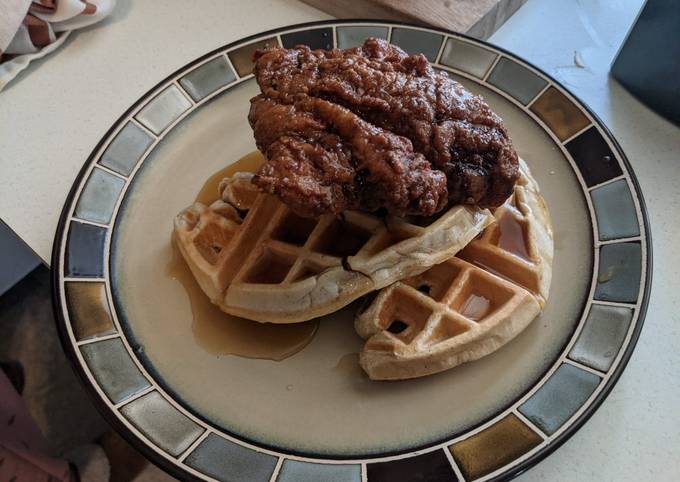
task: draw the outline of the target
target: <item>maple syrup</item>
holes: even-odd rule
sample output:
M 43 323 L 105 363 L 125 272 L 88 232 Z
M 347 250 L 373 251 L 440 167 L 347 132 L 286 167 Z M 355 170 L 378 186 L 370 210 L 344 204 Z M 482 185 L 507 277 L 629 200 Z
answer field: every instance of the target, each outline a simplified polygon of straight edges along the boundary
M 211 175 L 200 190 L 195 200 L 197 202 L 208 205 L 215 201 L 219 198 L 218 188 L 221 181 L 226 177 L 232 176 L 238 172 L 256 172 L 265 161 L 264 157 L 257 149 L 251 153 L 247 154 L 235 162 Z
M 475 294 L 471 294 L 463 303 L 460 309 L 460 314 L 474 321 L 478 321 L 484 318 L 490 310 L 491 306 L 491 301 L 487 298 L 483 296 Z
M 525 225 L 518 220 L 510 213 L 506 212 L 499 221 L 499 235 L 498 246 L 503 249 L 527 261 L 531 261 L 530 255 L 527 249 L 526 230 Z

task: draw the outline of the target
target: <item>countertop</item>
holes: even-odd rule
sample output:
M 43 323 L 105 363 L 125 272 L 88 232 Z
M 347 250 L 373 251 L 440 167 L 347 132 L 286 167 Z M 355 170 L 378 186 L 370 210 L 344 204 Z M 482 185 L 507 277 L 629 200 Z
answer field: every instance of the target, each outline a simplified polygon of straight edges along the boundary
M 680 188 L 680 130 L 649 110 L 607 75 L 610 64 L 644 1 L 640 0 L 592 1 L 564 0 L 529 0 L 489 41 L 531 61 L 557 79 L 592 108 L 614 134 L 630 160 L 644 193 L 651 224 L 654 260 L 652 294 L 642 334 L 628 366 L 609 397 L 586 425 L 551 456 L 516 480 L 526 481 L 680 480 L 680 341 L 680 297 L 678 290 L 680 260 Z M 116 12 L 103 23 L 73 34 L 59 51 L 35 63 L 0 94 L 0 216 L 44 261 L 49 259 L 60 210 L 75 176 L 95 145 L 121 113 L 160 79 L 207 51 L 250 34 L 287 24 L 329 18 L 318 10 L 293 0 L 250 0 L 246 9 L 243 2 L 204 0 L 199 9 L 194 2 L 135 2 L 119 0 Z

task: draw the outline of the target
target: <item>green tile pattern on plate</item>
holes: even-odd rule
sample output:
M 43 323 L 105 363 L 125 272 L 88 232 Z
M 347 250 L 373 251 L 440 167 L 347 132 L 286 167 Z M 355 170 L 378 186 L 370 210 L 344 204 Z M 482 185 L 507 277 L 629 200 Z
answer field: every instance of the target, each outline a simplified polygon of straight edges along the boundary
M 548 435 L 555 433 L 577 410 L 581 408 L 597 387 L 601 380 L 599 376 L 569 364 L 562 364 L 538 390 L 523 404 L 519 408 L 520 412 Z
M 345 464 L 320 464 L 303 462 L 291 460 L 284 460 L 276 482 L 361 482 L 361 467 L 357 464 L 353 465 Z
M 187 465 L 222 482 L 269 482 L 277 462 L 277 457 L 262 453 L 227 440 L 214 434 L 209 434 L 185 460 Z
M 153 391 L 123 406 L 120 410 L 124 417 L 150 440 L 167 453 L 176 456 L 184 452 L 203 433 L 204 429 L 180 412 L 173 406 L 157 391 Z
M 114 404 L 118 403 L 141 391 L 149 386 L 148 382 L 131 359 L 122 342 L 119 338 L 82 345 L 81 351 L 86 362 L 98 384 Z
M 639 236 L 640 232 L 638 221 L 632 196 L 625 179 L 621 179 L 591 190 L 591 195 L 596 215 L 600 240 L 610 240 L 619 238 Z
M 124 180 L 110 173 L 98 168 L 94 168 L 86 182 L 78 200 L 74 215 L 78 218 L 103 224 L 109 224 L 117 200 L 125 184 Z
M 127 176 L 131 173 L 134 167 L 139 161 L 144 153 L 153 142 L 153 138 L 144 130 L 132 122 L 128 122 L 112 141 L 102 155 L 99 163 L 104 166 L 122 175 Z
M 434 33 L 407 28 L 395 28 L 392 30 L 391 43 L 400 47 L 410 55 L 423 53 L 431 63 L 435 61 L 443 40 L 443 35 Z
M 494 67 L 486 81 L 506 92 L 523 104 L 526 105 L 547 85 L 547 81 L 537 75 L 527 68 L 512 60 L 506 57 L 501 57 Z
M 367 38 L 372 37 L 376 38 L 387 39 L 388 31 L 388 27 L 368 26 L 348 26 L 346 27 L 338 27 L 336 30 L 336 37 L 337 47 L 341 49 L 353 48 L 362 45 Z
M 236 76 L 227 62 L 225 57 L 222 55 L 202 65 L 179 80 L 181 86 L 187 91 L 194 101 L 199 101 L 214 92 L 218 89 L 236 80 Z
M 605 372 L 609 370 L 622 345 L 632 320 L 633 312 L 631 308 L 592 304 L 584 326 L 576 342 L 569 353 L 570 358 L 592 368 Z
M 136 119 L 157 135 L 164 131 L 167 127 L 191 107 L 191 103 L 180 91 L 175 85 L 171 85 L 164 90 L 153 99 L 136 115 Z
M 601 246 L 597 283 L 594 296 L 596 300 L 633 303 L 637 301 L 639 292 L 641 272 L 641 247 L 638 242 L 631 243 L 618 243 Z
M 446 43 L 439 63 L 470 74 L 479 78 L 483 78 L 485 74 L 491 66 L 496 58 L 497 54 L 482 47 L 453 38 L 449 38 Z

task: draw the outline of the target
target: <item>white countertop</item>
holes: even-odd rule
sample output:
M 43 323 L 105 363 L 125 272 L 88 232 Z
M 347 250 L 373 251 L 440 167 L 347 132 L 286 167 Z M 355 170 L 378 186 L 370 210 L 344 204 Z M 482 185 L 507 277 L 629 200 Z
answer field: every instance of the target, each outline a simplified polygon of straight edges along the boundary
M 650 220 L 653 244 L 652 294 L 642 333 L 628 366 L 608 398 L 588 422 L 556 452 L 518 479 L 524 481 L 680 481 L 680 343 L 680 242 L 680 189 L 676 186 L 680 178 L 680 129 L 652 112 L 634 98 L 608 75 L 609 67 L 643 3 L 639 0 L 593 1 L 563 0 L 530 0 L 489 40 L 531 61 L 562 83 L 593 109 L 613 133 L 630 161 L 642 188 Z M 585 67 L 577 67 L 574 62 L 575 54 Z
M 643 106 L 607 75 L 609 66 L 642 4 L 643 0 L 530 0 L 489 40 L 523 57 L 556 78 L 591 107 L 616 136 L 636 172 L 646 200 L 652 229 L 654 262 L 652 294 L 645 325 L 629 365 L 614 390 L 590 421 L 557 451 L 517 480 L 596 481 L 680 480 L 680 297 L 679 293 L 680 240 L 680 130 Z M 75 176 L 95 145 L 119 115 L 158 81 L 199 55 L 250 34 L 291 23 L 328 18 L 324 13 L 292 0 L 251 0 L 246 8 L 238 1 L 202 0 L 200 10 L 191 2 L 137 2 L 118 0 L 118 8 L 107 22 L 73 35 L 59 51 L 29 68 L 0 95 L 0 217 L 45 260 L 49 260 L 53 237 L 62 205 Z

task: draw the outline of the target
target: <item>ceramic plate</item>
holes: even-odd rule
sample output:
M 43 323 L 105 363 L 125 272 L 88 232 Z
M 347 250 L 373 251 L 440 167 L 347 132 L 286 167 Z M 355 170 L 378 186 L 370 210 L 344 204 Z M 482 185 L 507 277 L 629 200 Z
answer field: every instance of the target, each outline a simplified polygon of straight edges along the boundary
M 204 55 L 156 85 L 111 127 L 84 165 L 64 207 L 53 251 L 54 298 L 63 344 L 107 419 L 148 457 L 179 478 L 255 482 L 373 482 L 483 480 L 510 478 L 542 459 L 577 430 L 605 398 L 625 366 L 639 334 L 646 307 L 650 283 L 651 245 L 642 196 L 627 160 L 607 130 L 583 104 L 549 76 L 514 55 L 480 41 L 446 31 L 373 21 L 334 21 L 293 26 L 249 37 Z M 301 351 L 280 361 L 287 353 L 270 354 L 272 346 L 260 347 L 260 332 L 237 333 L 201 318 L 207 309 L 192 294 L 191 284 L 179 273 L 170 238 L 174 215 L 190 204 L 210 176 L 256 148 L 246 118 L 250 98 L 259 91 L 252 75 L 251 53 L 261 46 L 307 44 L 315 48 L 353 47 L 369 36 L 386 38 L 411 53 L 423 52 L 435 66 L 483 96 L 505 121 L 519 153 L 528 162 L 542 189 L 553 219 L 555 255 L 550 299 L 542 315 L 512 342 L 485 358 L 427 378 L 401 382 L 369 382 L 356 363 L 362 341 L 353 330 L 354 305 L 314 323 L 272 337 L 287 340 L 291 354 L 311 339 Z M 242 349 L 258 359 L 228 354 Z

